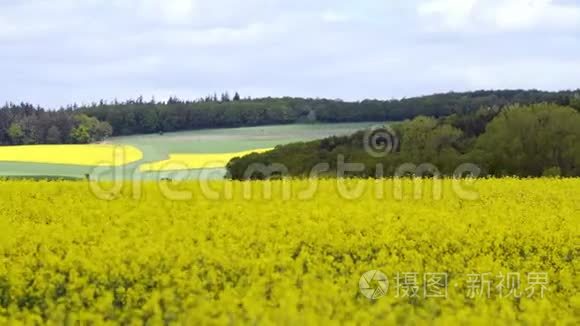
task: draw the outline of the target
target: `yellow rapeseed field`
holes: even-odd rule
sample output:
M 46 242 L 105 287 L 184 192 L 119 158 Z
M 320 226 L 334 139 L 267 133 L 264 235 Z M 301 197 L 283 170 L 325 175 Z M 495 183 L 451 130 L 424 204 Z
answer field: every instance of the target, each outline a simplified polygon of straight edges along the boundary
M 324 325 L 328 324 L 445 325 L 469 324 L 488 325 L 578 325 L 580 304 L 579 255 L 580 180 L 576 179 L 478 179 L 474 185 L 458 185 L 453 181 L 425 181 L 425 191 L 413 191 L 413 181 L 335 180 L 302 180 L 266 182 L 206 182 L 123 184 L 119 193 L 112 184 L 90 184 L 83 182 L 0 181 L 0 324 L 68 323 L 93 324 L 243 324 Z
M 141 160 L 143 155 L 139 149 L 133 146 L 125 145 L 97 144 L 90 144 L 86 145 L 36 145 L 14 146 L 0 146 L 0 162 L 22 162 L 33 163 L 64 164 L 90 166 L 102 165 L 113 166 L 120 166 Z
M 253 153 L 263 153 L 272 149 L 256 149 L 246 151 L 230 153 L 209 153 L 187 154 L 170 154 L 169 159 L 150 163 L 143 164 L 139 167 L 141 172 L 159 171 L 172 171 L 207 168 L 224 168 L 230 160 L 235 157 L 241 157 Z

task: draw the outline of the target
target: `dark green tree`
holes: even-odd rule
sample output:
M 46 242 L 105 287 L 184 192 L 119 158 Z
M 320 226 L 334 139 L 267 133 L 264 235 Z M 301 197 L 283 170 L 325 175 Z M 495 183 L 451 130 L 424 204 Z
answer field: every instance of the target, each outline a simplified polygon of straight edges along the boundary
M 12 123 L 8 129 L 7 133 L 10 140 L 13 145 L 20 145 L 24 143 L 24 141 L 25 135 L 21 125 L 18 123 Z
M 48 129 L 46 137 L 46 143 L 51 144 L 58 144 L 62 143 L 62 136 L 61 132 L 58 127 L 53 125 Z
M 500 175 L 541 176 L 547 170 L 557 168 L 564 175 L 578 175 L 580 165 L 580 113 L 570 108 L 551 104 L 538 104 L 530 106 L 521 106 L 517 105 L 506 108 L 489 124 L 485 133 L 478 139 L 477 148 L 484 153 L 485 161 L 481 163 L 487 165 L 492 173 Z
M 89 130 L 89 128 L 85 125 L 81 124 L 73 129 L 70 136 L 73 142 L 73 143 L 82 144 L 90 143 L 92 140 Z

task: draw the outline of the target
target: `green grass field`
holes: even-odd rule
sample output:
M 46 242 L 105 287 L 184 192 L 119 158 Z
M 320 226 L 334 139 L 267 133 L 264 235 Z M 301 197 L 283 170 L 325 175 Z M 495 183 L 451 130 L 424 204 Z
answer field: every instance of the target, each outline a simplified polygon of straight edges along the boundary
M 143 153 L 143 159 L 139 161 L 117 168 L 102 168 L 96 169 L 92 166 L 83 166 L 59 164 L 49 164 L 14 162 L 0 162 L 0 177 L 29 177 L 34 178 L 48 176 L 52 177 L 85 178 L 86 174 L 103 179 L 121 176 L 126 179 L 134 178 L 153 179 L 169 177 L 174 179 L 221 178 L 225 172 L 225 168 L 217 168 L 209 170 L 194 170 L 175 172 L 171 171 L 157 172 L 139 172 L 139 166 L 145 163 L 160 161 L 168 159 L 170 154 L 221 153 L 228 153 L 267 148 L 272 148 L 278 145 L 301 141 L 305 141 L 322 138 L 334 135 L 345 135 L 377 124 L 368 122 L 366 123 L 315 124 L 301 124 L 201 130 L 167 133 L 163 134 L 137 135 L 111 138 L 106 142 L 122 145 L 132 145 L 140 149 Z M 209 176 L 204 172 L 211 172 Z

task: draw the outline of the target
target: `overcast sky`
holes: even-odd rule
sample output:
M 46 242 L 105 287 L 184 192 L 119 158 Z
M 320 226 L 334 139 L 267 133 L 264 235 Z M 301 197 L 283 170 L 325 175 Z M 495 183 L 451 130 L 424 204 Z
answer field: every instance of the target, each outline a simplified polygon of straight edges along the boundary
M 155 97 L 160 100 L 168 97 L 193 98 L 224 90 L 238 90 L 242 96 L 294 96 L 340 98 L 347 100 L 399 98 L 452 90 L 456 91 L 497 88 L 534 88 L 552 90 L 580 88 L 580 0 L 291 0 L 0 0 L 0 101 L 26 101 L 50 107 L 116 98 Z

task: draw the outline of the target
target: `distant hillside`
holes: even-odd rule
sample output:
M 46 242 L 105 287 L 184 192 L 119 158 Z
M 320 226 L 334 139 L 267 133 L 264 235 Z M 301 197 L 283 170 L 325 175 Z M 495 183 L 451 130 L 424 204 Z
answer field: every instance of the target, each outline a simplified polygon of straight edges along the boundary
M 277 98 L 243 99 L 237 94 L 231 98 L 226 94 L 210 96 L 193 101 L 183 101 L 173 97 L 165 102 L 145 101 L 141 98 L 117 103 L 108 103 L 104 101 L 88 106 L 79 106 L 74 105 L 55 111 L 51 111 L 24 103 L 18 105 L 8 104 L 0 109 L 0 145 L 52 143 L 84 143 L 101 140 L 111 135 L 123 135 L 153 133 L 210 128 L 235 127 L 294 123 L 299 122 L 327 122 L 400 121 L 421 115 L 438 118 L 455 114 L 463 114 L 472 112 L 482 107 L 502 107 L 516 103 L 527 104 L 546 102 L 562 105 L 580 106 L 577 96 L 580 91 L 547 92 L 535 90 L 498 90 L 440 94 L 396 100 L 366 100 L 358 102 L 349 102 L 338 100 L 294 98 Z
M 482 108 L 467 114 L 456 114 L 441 118 L 420 116 L 413 119 L 379 128 L 361 131 L 349 136 L 331 137 L 320 140 L 278 146 L 272 151 L 232 159 L 227 166 L 229 177 L 236 180 L 257 179 L 285 176 L 300 177 L 322 176 L 333 177 L 365 177 L 378 178 L 401 175 L 440 175 L 444 176 L 463 175 L 467 172 L 479 176 L 580 176 L 580 109 L 544 103 L 527 106 L 515 105 L 503 108 Z
M 184 101 L 172 99 L 166 103 L 156 103 L 139 100 L 113 104 L 100 103 L 90 107 L 79 108 L 81 112 L 107 122 L 112 125 L 115 135 L 122 135 L 196 129 L 203 128 L 253 126 L 258 125 L 281 124 L 310 121 L 317 122 L 399 121 L 413 118 L 419 115 L 437 117 L 446 116 L 456 113 L 467 113 L 482 107 L 501 107 L 515 103 L 528 104 L 546 102 L 569 106 L 571 100 L 579 91 L 546 92 L 533 90 L 501 90 L 499 91 L 480 91 L 461 93 L 448 93 L 397 100 L 380 101 L 376 100 L 366 100 L 359 102 L 347 102 L 339 100 L 319 99 L 289 98 L 235 99 L 231 99 L 226 95 L 209 97 L 195 101 Z

